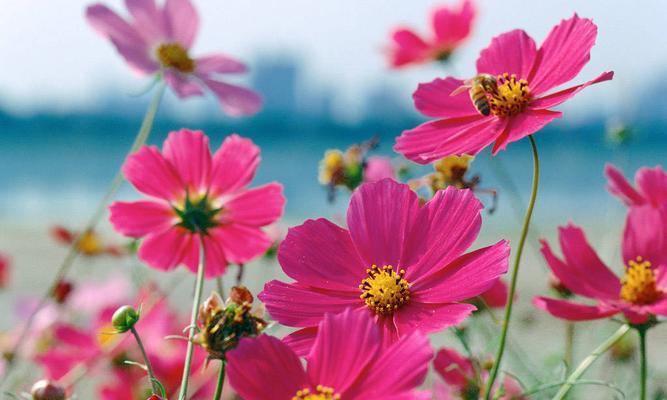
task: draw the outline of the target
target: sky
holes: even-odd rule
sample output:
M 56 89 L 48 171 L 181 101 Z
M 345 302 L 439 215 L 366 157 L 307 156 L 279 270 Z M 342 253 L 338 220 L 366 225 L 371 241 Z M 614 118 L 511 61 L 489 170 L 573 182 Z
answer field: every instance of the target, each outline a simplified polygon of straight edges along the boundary
M 419 67 L 408 71 L 394 72 L 388 70 L 382 51 L 387 42 L 390 30 L 397 25 L 408 25 L 426 32 L 429 11 L 437 4 L 448 3 L 416 0 L 193 0 L 201 13 L 201 29 L 193 54 L 220 51 L 240 58 L 251 65 L 262 54 L 276 55 L 287 54 L 297 56 L 302 63 L 308 82 L 337 90 L 336 106 L 344 110 L 354 110 L 369 87 L 384 81 L 408 97 L 418 82 L 428 81 L 447 72 L 433 67 Z M 0 20 L 0 106 L 19 113 L 45 109 L 64 112 L 83 108 L 102 97 L 109 88 L 124 93 L 133 93 L 142 89 L 148 80 L 134 76 L 108 42 L 97 35 L 86 24 L 83 15 L 87 0 L 1 0 Z M 451 68 L 460 78 L 474 75 L 474 62 L 480 50 L 487 46 L 493 36 L 515 28 L 523 28 L 540 43 L 552 26 L 575 13 L 592 18 L 599 25 L 599 37 L 590 62 L 578 79 L 584 81 L 605 70 L 616 70 L 616 80 L 583 92 L 575 105 L 568 105 L 574 110 L 581 110 L 583 104 L 610 112 L 625 108 L 630 100 L 635 102 L 637 88 L 660 76 L 667 65 L 667 46 L 658 45 L 664 42 L 665 3 L 661 0 L 626 1 L 614 0 L 561 1 L 553 0 L 478 0 L 480 13 L 474 36 L 456 57 Z M 106 0 L 106 4 L 117 10 L 123 10 L 122 0 Z

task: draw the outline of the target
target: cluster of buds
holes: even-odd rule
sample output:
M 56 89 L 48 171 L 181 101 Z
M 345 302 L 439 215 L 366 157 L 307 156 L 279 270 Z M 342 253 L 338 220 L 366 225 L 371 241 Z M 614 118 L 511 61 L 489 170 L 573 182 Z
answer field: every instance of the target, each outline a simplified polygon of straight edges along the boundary
M 77 251 L 81 254 L 89 257 L 102 255 L 121 256 L 128 252 L 116 245 L 109 245 L 105 244 L 100 236 L 92 230 L 86 231 L 80 235 L 76 232 L 70 230 L 62 226 L 57 225 L 51 228 L 51 236 L 58 242 L 65 245 L 71 245 L 77 240 Z
M 253 296 L 248 289 L 242 286 L 232 287 L 229 299 L 225 303 L 218 294 L 213 292 L 200 308 L 198 318 L 199 333 L 195 336 L 194 341 L 205 349 L 208 353 L 208 358 L 224 360 L 226 352 L 235 348 L 242 337 L 251 337 L 259 335 L 265 328 L 267 324 L 260 316 L 252 313 Z
M 44 379 L 36 382 L 32 387 L 31 391 L 31 395 L 33 400 L 66 400 L 66 393 L 63 387 L 59 385 L 54 382 Z

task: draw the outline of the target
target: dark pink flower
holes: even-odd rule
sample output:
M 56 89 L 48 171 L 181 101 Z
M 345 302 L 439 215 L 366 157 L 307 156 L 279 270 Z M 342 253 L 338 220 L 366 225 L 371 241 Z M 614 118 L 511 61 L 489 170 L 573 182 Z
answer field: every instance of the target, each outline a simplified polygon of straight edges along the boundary
M 590 52 L 597 35 L 597 28 L 593 21 L 575 16 L 554 27 L 539 49 L 531 37 L 522 30 L 514 30 L 494 38 L 489 47 L 482 51 L 477 61 L 477 77 L 485 77 L 492 82 L 482 91 L 481 102 L 487 106 L 485 112 L 478 111 L 467 91 L 454 95 L 457 90 L 465 86 L 464 81 L 451 77 L 435 80 L 430 83 L 420 84 L 413 96 L 416 108 L 424 115 L 438 119 L 405 131 L 398 137 L 394 149 L 411 160 L 424 165 L 450 155 L 476 154 L 495 141 L 493 155 L 511 143 L 534 133 L 563 114 L 550 109 L 564 102 L 589 85 L 612 79 L 614 72 L 606 72 L 589 82 L 549 94 L 550 90 L 568 82 L 576 77 L 589 60 Z
M 255 400 L 336 399 L 356 400 L 373 399 L 401 400 L 414 398 L 415 390 L 424 380 L 432 354 L 428 339 L 418 332 L 413 331 L 384 351 L 381 345 L 380 330 L 367 314 L 348 309 L 338 315 L 326 314 L 319 324 L 318 333 L 311 353 L 306 357 L 307 367 L 303 366 L 297 354 L 277 338 L 265 335 L 254 338 L 243 339 L 237 348 L 228 354 L 228 374 L 230 383 L 242 398 Z
M 143 75 L 149 75 L 161 72 L 166 82 L 180 98 L 203 95 L 203 88 L 208 88 L 218 99 L 224 110 L 231 115 L 253 114 L 260 109 L 262 101 L 259 95 L 252 91 L 241 87 L 220 81 L 219 77 L 224 74 L 236 74 L 246 72 L 246 66 L 235 59 L 219 53 L 193 58 L 190 52 L 199 27 L 199 15 L 190 0 L 166 0 L 162 7 L 158 6 L 154 0 L 126 0 L 126 6 L 129 14 L 126 20 L 103 4 L 95 4 L 87 8 L 86 17 L 93 28 L 111 41 L 121 55 L 134 70 Z
M 472 0 L 462 0 L 457 7 L 441 6 L 434 9 L 431 15 L 432 31 L 431 37 L 424 38 L 409 28 L 398 28 L 392 32 L 392 43 L 389 49 L 389 62 L 392 67 L 397 68 L 412 64 L 417 64 L 429 62 L 436 60 L 442 61 L 448 59 L 451 55 L 470 35 L 475 17 L 477 12 Z
M 302 225 L 291 229 L 279 250 L 278 258 L 284 272 L 297 282 L 286 283 L 275 280 L 267 283 L 259 298 L 263 301 L 272 317 L 284 325 L 305 328 L 291 335 L 287 340 L 305 354 L 318 324 L 327 312 L 340 312 L 349 307 L 362 310 L 373 315 L 377 324 L 381 326 L 384 339 L 389 343 L 415 330 L 427 333 L 460 323 L 476 308 L 461 302 L 479 295 L 491 287 L 500 275 L 506 272 L 510 245 L 505 241 L 464 254 L 476 239 L 481 226 L 481 204 L 470 191 L 450 188 L 438 192 L 431 201 L 422 206 L 417 196 L 407 185 L 387 179 L 378 182 L 364 184 L 353 193 L 347 215 L 347 230 L 325 219 L 309 220 Z
M 667 173 L 663 170 L 662 166 L 657 166 L 653 168 L 644 167 L 639 169 L 635 175 L 635 187 L 624 177 L 621 171 L 609 163 L 605 168 L 605 173 L 608 178 L 608 189 L 611 193 L 619 198 L 623 203 L 629 207 L 634 207 L 646 205 L 656 208 L 667 206 Z
M 622 256 L 626 265 L 623 278 L 618 278 L 600 259 L 588 243 L 583 231 L 573 224 L 559 228 L 560 243 L 564 259 L 559 258 L 554 254 L 546 241 L 542 241 L 542 253 L 556 278 L 574 294 L 593 299 L 598 302 L 594 305 L 587 305 L 565 300 L 536 297 L 533 302 L 538 307 L 557 317 L 573 321 L 599 319 L 622 313 L 632 323 L 644 323 L 652 315 L 667 315 L 667 238 L 656 242 L 653 226 L 667 224 L 667 214 L 662 213 L 662 220 L 645 221 L 641 213 L 646 210 L 643 208 L 628 217 L 622 245 Z
M 197 272 L 200 238 L 204 243 L 206 259 L 206 277 L 223 275 L 228 263 L 243 264 L 264 253 L 273 242 L 261 228 L 274 222 L 281 216 L 285 202 L 280 184 L 272 183 L 253 189 L 247 189 L 260 162 L 260 149 L 249 140 L 236 135 L 228 136 L 215 154 L 211 155 L 208 138 L 200 131 L 183 130 L 169 133 L 161 151 L 154 146 L 145 146 L 128 158 L 123 168 L 126 178 L 141 192 L 152 199 L 132 202 L 116 202 L 110 206 L 110 221 L 117 231 L 127 236 L 144 239 L 137 256 L 153 268 L 168 271 L 183 263 L 192 272 Z

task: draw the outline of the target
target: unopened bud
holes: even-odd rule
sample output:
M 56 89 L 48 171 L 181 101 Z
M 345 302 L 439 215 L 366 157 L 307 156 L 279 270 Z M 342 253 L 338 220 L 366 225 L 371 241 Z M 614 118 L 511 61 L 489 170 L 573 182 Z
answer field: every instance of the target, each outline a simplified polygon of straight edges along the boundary
M 112 317 L 112 324 L 118 333 L 124 333 L 132 329 L 138 321 L 140 317 L 139 313 L 132 307 L 128 305 L 126 305 L 117 309 L 114 313 Z
M 34 384 L 31 390 L 32 400 L 66 400 L 65 389 L 51 381 L 47 380 L 40 380 Z
M 52 295 L 53 299 L 59 304 L 64 304 L 67 300 L 73 289 L 73 284 L 64 280 L 60 280 L 56 285 L 53 290 Z

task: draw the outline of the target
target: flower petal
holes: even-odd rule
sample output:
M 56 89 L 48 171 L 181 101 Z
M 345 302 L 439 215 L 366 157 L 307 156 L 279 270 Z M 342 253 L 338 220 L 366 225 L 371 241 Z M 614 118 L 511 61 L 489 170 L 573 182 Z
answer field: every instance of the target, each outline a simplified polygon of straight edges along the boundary
M 580 304 L 564 300 L 552 299 L 544 297 L 535 297 L 533 301 L 534 306 L 543 310 L 558 318 L 574 321 L 580 321 L 600 319 L 611 316 L 619 312 L 617 309 L 605 307 L 599 305 L 595 306 Z
M 232 116 L 238 116 L 251 115 L 256 113 L 261 109 L 263 101 L 260 95 L 252 90 L 204 77 L 203 81 L 218 99 L 223 110 L 228 114 Z
M 412 300 L 394 314 L 394 321 L 398 330 L 398 337 L 411 334 L 415 331 L 419 331 L 425 334 L 439 331 L 447 327 L 457 325 L 470 315 L 476 308 L 474 305 L 462 303 L 428 304 Z
M 125 0 L 126 7 L 134 20 L 133 26 L 147 43 L 154 43 L 167 37 L 167 23 L 162 12 L 157 6 L 154 0 Z
M 533 93 L 538 95 L 569 81 L 576 77 L 590 59 L 590 51 L 595 42 L 597 34 L 597 27 L 590 19 L 580 18 L 575 14 L 571 19 L 564 20 L 558 25 L 553 28 L 539 49 L 538 60 L 530 80 L 530 86 Z
M 247 66 L 243 63 L 231 57 L 221 54 L 213 54 L 200 57 L 195 60 L 196 69 L 195 73 L 199 76 L 206 77 L 215 74 L 240 73 L 247 72 Z
M 228 193 L 234 192 L 248 185 L 253 179 L 260 162 L 260 149 L 249 139 L 234 134 L 225 138 L 221 146 L 213 156 L 213 164 L 210 179 L 210 190 L 213 197 Z
M 195 39 L 199 23 L 199 17 L 196 10 L 190 0 L 166 0 L 165 5 L 164 12 L 168 22 L 168 26 L 171 39 L 176 41 L 187 49 L 191 47 Z
M 184 257 L 190 252 L 191 248 L 197 248 L 199 241 L 190 232 L 178 226 L 175 226 L 164 231 L 150 235 L 142 242 L 138 252 L 138 257 L 152 267 L 159 270 L 168 271 L 173 269 L 183 262 Z
M 398 29 L 392 33 L 393 46 L 390 51 L 390 62 L 393 67 L 400 67 L 412 63 L 422 61 L 427 57 L 429 50 L 428 44 L 414 32 L 408 29 Z
M 471 0 L 463 0 L 457 9 L 452 9 L 445 6 L 436 9 L 432 17 L 433 29 L 436 36 L 438 45 L 445 47 L 454 47 L 470 35 L 472 24 L 476 14 L 475 6 Z
M 654 267 L 667 266 L 667 208 L 656 208 L 649 205 L 631 207 L 626 218 L 626 224 L 624 229 L 622 250 L 623 254 L 623 262 L 626 263 L 639 257 L 650 262 Z
M 655 207 L 667 205 L 667 175 L 660 165 L 653 168 L 642 167 L 637 171 L 635 180 L 638 187 L 648 201 Z
M 420 83 L 417 89 L 413 94 L 414 104 L 418 111 L 427 116 L 434 117 L 463 117 L 480 115 L 472 103 L 467 89 L 462 93 L 455 95 L 451 95 L 455 90 L 460 88 L 464 85 L 463 81 L 452 77 L 448 77 L 444 79 L 437 78 L 429 83 Z
M 493 38 L 490 45 L 480 53 L 477 63 L 477 72 L 489 74 L 496 76 L 504 73 L 515 74 L 518 79 L 528 79 L 534 64 L 537 53 L 535 42 L 524 30 L 516 29 Z
M 193 131 L 186 129 L 182 129 L 179 131 L 171 132 L 165 141 L 163 147 L 163 153 L 165 158 L 173 165 L 179 176 L 182 183 L 186 185 L 191 194 L 198 193 L 204 193 L 207 189 L 212 162 L 209 147 L 209 138 L 201 131 Z
M 610 193 L 618 197 L 628 206 L 635 206 L 644 204 L 646 201 L 641 194 L 636 191 L 623 175 L 621 171 L 611 164 L 607 164 L 605 167 L 605 174 L 608 179 L 608 183 L 607 188 Z
M 293 279 L 309 286 L 358 292 L 358 286 L 366 276 L 365 270 L 370 267 L 359 256 L 348 231 L 324 219 L 305 221 L 302 225 L 289 229 L 288 234 L 281 244 L 278 253 L 278 260 L 284 272 Z
M 258 227 L 268 225 L 279 219 L 282 215 L 285 203 L 285 199 L 282 185 L 277 183 L 271 183 L 242 192 L 223 204 L 223 213 L 221 217 L 225 222 L 232 222 L 240 224 Z
M 168 86 L 172 88 L 178 97 L 182 99 L 193 96 L 201 96 L 205 93 L 195 81 L 189 79 L 188 76 L 184 75 L 179 72 L 169 69 L 164 72 L 164 79 Z
M 318 331 L 318 327 L 308 327 L 297 330 L 283 338 L 283 342 L 289 346 L 296 354 L 302 357 L 308 356 L 310 353 Z
M 244 398 L 260 400 L 289 399 L 293 397 L 297 391 L 309 386 L 308 378 L 297 355 L 285 344 L 273 337 L 266 335 L 261 335 L 255 338 L 246 338 L 241 340 L 237 348 L 228 353 L 227 373 L 230 383 L 237 393 Z
M 500 150 L 504 150 L 508 144 L 517 141 L 538 131 L 551 122 L 556 118 L 560 118 L 563 113 L 549 110 L 539 110 L 527 109 L 519 114 L 511 118 L 505 131 L 499 136 L 494 145 L 492 152 L 495 156 Z
M 209 235 L 216 240 L 223 250 L 226 259 L 237 264 L 244 264 L 259 256 L 264 254 L 272 244 L 271 240 L 265 232 L 258 228 L 235 223 L 224 225 L 210 230 Z
M 442 348 L 437 353 L 433 362 L 435 371 L 450 385 L 464 390 L 469 381 L 474 380 L 474 370 L 471 361 L 461 355 L 453 349 L 449 348 Z
M 128 181 L 132 183 L 137 190 L 147 195 L 170 201 L 175 201 L 184 196 L 185 192 L 185 186 L 182 182 L 173 166 L 169 163 L 155 146 L 144 146 L 135 153 L 129 156 L 122 168 L 124 174 Z
M 613 79 L 614 72 L 607 71 L 601 74 L 596 78 L 585 83 L 566 89 L 541 97 L 537 98 L 530 102 L 530 107 L 534 109 L 545 109 L 554 107 L 566 101 L 587 87 L 595 84 Z
M 126 236 L 139 238 L 154 232 L 163 231 L 176 223 L 177 219 L 175 213 L 168 204 L 151 201 L 136 201 L 134 202 L 115 202 L 109 207 L 110 213 L 110 221 L 116 231 Z

